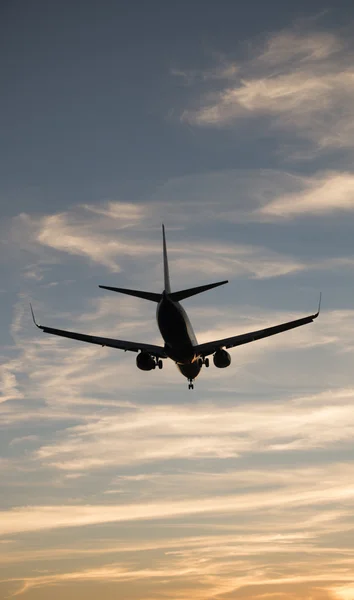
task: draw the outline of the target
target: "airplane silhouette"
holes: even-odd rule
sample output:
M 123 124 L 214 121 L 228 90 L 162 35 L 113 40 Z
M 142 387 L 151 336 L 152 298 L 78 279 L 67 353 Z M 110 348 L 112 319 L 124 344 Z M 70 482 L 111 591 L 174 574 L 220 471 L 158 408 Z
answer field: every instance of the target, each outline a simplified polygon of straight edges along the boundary
M 193 382 L 200 372 L 202 366 L 209 367 L 208 355 L 213 355 L 214 365 L 218 368 L 228 367 L 231 363 L 230 354 L 225 350 L 270 336 L 310 323 L 318 317 L 320 311 L 321 295 L 317 312 L 312 315 L 263 329 L 201 344 L 198 343 L 189 319 L 180 301 L 192 296 L 224 284 L 228 282 L 227 280 L 174 292 L 171 290 L 164 224 L 162 225 L 163 245 L 164 289 L 162 293 L 157 293 L 106 286 L 98 287 L 155 302 L 157 306 L 156 317 L 159 330 L 165 343 L 163 346 L 120 340 L 90 335 L 43 326 L 37 323 L 31 306 L 32 317 L 35 325 L 44 332 L 76 340 L 129 351 L 138 352 L 136 364 L 139 369 L 147 371 L 163 367 L 163 359 L 170 358 L 175 362 L 179 370 L 188 380 L 188 389 L 194 389 Z

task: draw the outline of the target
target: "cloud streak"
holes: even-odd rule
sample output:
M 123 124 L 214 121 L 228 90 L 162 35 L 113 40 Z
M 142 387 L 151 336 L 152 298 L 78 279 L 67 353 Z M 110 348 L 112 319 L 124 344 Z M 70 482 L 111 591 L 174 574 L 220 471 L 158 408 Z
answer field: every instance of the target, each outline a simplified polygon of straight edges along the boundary
M 284 218 L 289 218 L 301 215 L 306 216 L 310 214 L 327 214 L 336 211 L 354 211 L 354 175 L 351 173 L 343 173 L 329 172 L 312 178 L 308 180 L 308 184 L 302 192 L 298 193 L 289 193 L 276 198 L 260 209 L 260 213 L 271 217 Z
M 38 458 L 52 466 L 65 471 L 81 471 L 117 465 L 137 465 L 182 459 L 218 458 L 223 459 L 251 454 L 255 455 L 267 452 L 292 452 L 333 446 L 350 441 L 353 435 L 354 425 L 347 391 L 343 390 L 335 405 L 331 405 L 332 398 L 331 394 L 321 396 L 321 403 L 311 399 L 312 412 L 309 417 L 309 404 L 301 398 L 262 407 L 249 401 L 247 408 L 229 408 L 226 412 L 224 407 L 220 410 L 215 406 L 202 407 L 191 410 L 183 409 L 150 407 L 146 409 L 139 409 L 68 429 L 62 442 L 41 447 L 38 451 Z M 136 441 L 128 453 L 125 449 L 132 437 Z M 94 445 L 95 449 L 94 457 L 91 450 Z
M 212 101 L 205 99 L 201 106 L 183 111 L 182 120 L 197 126 L 229 127 L 237 125 L 246 118 L 262 117 L 268 119 L 271 127 L 288 132 L 297 132 L 302 138 L 311 142 L 318 150 L 332 148 L 353 148 L 354 141 L 352 104 L 350 100 L 354 87 L 354 74 L 349 58 L 353 49 L 348 47 L 349 42 L 332 33 L 312 31 L 305 31 L 295 28 L 273 33 L 265 42 L 263 48 L 253 47 L 253 57 L 238 65 L 239 68 L 225 70 L 221 65 L 220 70 L 223 75 L 224 87 L 214 92 Z
M 9 511 L 0 511 L 0 534 L 4 535 L 66 527 L 79 527 L 97 524 L 141 520 L 176 518 L 188 515 L 227 513 L 231 514 L 265 510 L 282 507 L 301 507 L 326 505 L 339 502 L 344 506 L 350 505 L 354 496 L 354 485 L 344 485 L 340 486 L 318 486 L 314 489 L 299 491 L 278 493 L 274 497 L 274 491 L 255 494 L 242 494 L 217 496 L 206 499 L 197 498 L 180 501 L 158 502 L 146 504 L 95 505 L 47 506 L 37 506 L 13 509 Z
M 62 260 L 74 259 L 80 257 L 87 260 L 87 266 L 98 265 L 114 273 L 121 272 L 122 276 L 139 280 L 139 285 L 162 290 L 160 232 L 149 224 L 158 211 L 159 201 L 142 206 L 142 214 L 149 210 L 149 218 L 140 222 L 141 227 L 145 226 L 144 234 L 138 228 L 133 235 L 125 229 L 115 229 L 121 203 L 112 203 L 107 213 L 104 204 L 93 206 L 90 211 L 75 207 L 65 213 L 43 216 L 36 219 L 24 214 L 14 220 L 10 242 L 15 249 L 20 236 L 30 255 L 30 265 L 24 266 L 24 270 L 40 270 L 40 286 L 53 285 L 54 265 Z M 341 211 L 353 211 L 354 176 L 349 172 L 323 172 L 311 177 L 302 177 L 270 172 L 252 182 L 251 178 L 242 195 L 249 199 L 246 207 L 235 205 L 234 193 L 222 201 L 212 201 L 207 208 L 201 199 L 194 204 L 199 208 L 198 221 L 203 222 L 203 231 L 212 223 L 225 222 L 271 222 L 314 214 L 322 216 Z M 175 286 L 180 287 L 195 279 L 196 271 L 206 277 L 242 277 L 264 279 L 285 276 L 311 270 L 334 268 L 354 264 L 354 257 L 346 256 L 316 260 L 305 260 L 272 248 L 263 243 L 238 243 L 233 239 L 223 242 L 204 237 L 196 242 L 191 235 L 187 246 L 184 239 L 175 243 L 170 237 L 168 246 L 171 272 Z M 246 174 L 233 172 L 225 178 L 224 184 L 238 185 Z M 172 183 L 169 191 L 172 207 L 176 192 Z M 182 206 L 173 218 L 178 222 L 185 210 Z M 271 194 L 264 179 L 273 180 Z M 203 181 L 197 179 L 195 183 L 203 188 Z M 35 256 L 38 260 L 37 268 L 32 262 Z M 132 260 L 136 266 L 132 274 Z

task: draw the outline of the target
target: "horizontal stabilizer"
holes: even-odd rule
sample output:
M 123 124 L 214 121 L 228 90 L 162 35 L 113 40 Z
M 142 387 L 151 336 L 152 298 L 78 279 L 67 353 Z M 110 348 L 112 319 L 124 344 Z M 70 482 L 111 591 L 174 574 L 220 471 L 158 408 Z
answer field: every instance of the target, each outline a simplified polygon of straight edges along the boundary
M 99 285 L 100 288 L 129 295 L 158 303 L 161 299 L 161 294 L 142 291 L 129 289 L 112 287 L 108 286 Z
M 228 283 L 228 279 L 220 282 L 209 284 L 202 286 L 187 289 L 180 291 L 170 293 L 169 296 L 173 301 L 180 301 L 184 299 L 198 294 L 219 286 Z

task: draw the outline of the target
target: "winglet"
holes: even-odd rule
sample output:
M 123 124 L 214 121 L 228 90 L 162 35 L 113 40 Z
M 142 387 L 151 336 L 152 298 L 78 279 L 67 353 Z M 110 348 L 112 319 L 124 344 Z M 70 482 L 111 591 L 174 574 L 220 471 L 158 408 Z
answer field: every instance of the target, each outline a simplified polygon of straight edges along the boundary
M 320 292 L 319 301 L 318 307 L 318 311 L 315 313 L 314 318 L 317 318 L 318 317 L 320 313 L 321 305 L 322 292 Z
M 30 302 L 30 307 L 33 321 L 36 326 L 36 327 L 40 328 L 40 326 L 36 321 L 34 314 L 33 307 L 32 309 L 32 305 Z

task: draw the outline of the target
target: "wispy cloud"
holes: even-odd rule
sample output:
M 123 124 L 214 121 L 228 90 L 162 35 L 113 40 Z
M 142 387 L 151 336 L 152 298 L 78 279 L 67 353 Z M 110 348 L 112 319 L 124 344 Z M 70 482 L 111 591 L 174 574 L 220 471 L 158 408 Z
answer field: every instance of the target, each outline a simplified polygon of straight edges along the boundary
M 45 557 L 34 550 L 33 560 L 45 560 L 46 574 L 18 575 L 8 582 L 18 586 L 13 595 L 19 595 L 31 589 L 63 584 L 71 581 L 92 583 L 96 581 L 114 582 L 140 580 L 147 582 L 153 578 L 164 597 L 169 598 L 169 591 L 160 588 L 163 579 L 170 587 L 174 579 L 175 597 L 179 597 L 178 588 L 194 587 L 201 593 L 201 583 L 207 581 L 208 585 L 202 597 L 213 599 L 215 595 L 239 592 L 240 597 L 256 597 L 270 589 L 276 593 L 302 585 L 305 592 L 312 591 L 315 582 L 325 591 L 328 587 L 332 589 L 349 588 L 351 581 L 349 568 L 353 563 L 353 547 L 327 545 L 332 534 L 339 537 L 345 526 L 345 511 L 339 512 L 335 507 L 339 500 L 345 504 L 345 498 L 351 499 L 343 488 L 325 487 L 324 481 L 316 492 L 313 478 L 319 478 L 326 472 L 320 469 L 316 472 L 307 472 L 306 482 L 312 484 L 311 491 L 303 487 L 301 492 L 295 490 L 293 481 L 289 488 L 258 493 L 259 501 L 255 502 L 255 493 L 249 492 L 227 497 L 217 496 L 201 501 L 196 511 L 196 502 L 190 502 L 189 509 L 193 511 L 193 525 L 189 535 L 180 536 L 181 518 L 187 519 L 188 503 L 175 503 L 170 506 L 178 528 L 166 538 L 159 535 L 158 521 L 154 518 L 155 539 L 135 542 L 128 539 L 119 544 L 100 539 L 97 553 L 92 547 L 72 543 L 65 549 L 51 548 Z M 84 524 L 89 516 L 101 519 L 107 517 L 115 521 L 117 506 L 86 506 L 84 519 L 82 510 L 74 506 L 76 526 Z M 196 535 L 199 517 L 203 521 L 203 514 L 218 515 L 219 529 L 211 535 Z M 142 508 L 146 518 L 158 508 L 163 508 L 157 519 L 167 522 L 166 506 L 161 501 L 159 505 L 131 505 L 131 510 L 137 509 L 131 519 L 141 519 L 139 512 Z M 71 507 L 58 507 L 51 511 L 52 525 L 62 527 L 69 522 L 73 525 L 72 516 L 68 521 L 65 517 Z M 38 507 L 26 513 L 28 518 L 37 517 L 37 511 L 41 511 L 40 527 L 49 514 L 47 507 Z M 74 560 L 91 557 L 96 559 L 90 568 L 78 568 Z M 13 561 L 29 560 L 29 554 L 14 548 Z M 340 467 L 332 470 L 338 485 Z M 121 504 L 122 512 L 119 518 L 124 520 L 126 507 Z M 112 559 L 109 563 L 101 564 L 107 554 Z M 320 496 L 328 491 L 329 495 L 327 503 Z M 69 571 L 65 557 L 70 557 L 72 566 Z M 295 474 L 295 479 L 306 474 L 300 470 Z M 289 518 L 295 511 L 300 520 Z M 344 467 L 342 477 L 349 475 Z M 315 501 L 316 516 L 312 515 Z M 277 519 L 273 507 L 277 505 Z M 226 511 L 221 522 L 219 516 Z M 60 525 L 56 520 L 60 515 Z
M 141 215 L 149 211 L 149 218 L 140 222 L 145 231 L 126 232 L 125 228 L 116 230 L 116 221 L 119 217 L 120 203 L 112 203 L 107 211 L 104 204 L 97 204 L 90 210 L 75 207 L 63 214 L 55 214 L 34 218 L 23 215 L 14 221 L 11 242 L 15 248 L 19 235 L 28 249 L 30 273 L 36 271 L 32 258 L 37 257 L 40 275 L 36 279 L 43 286 L 57 285 L 58 281 L 53 281 L 54 263 L 79 256 L 87 260 L 87 266 L 94 264 L 102 266 L 114 273 L 122 270 L 125 277 L 139 279 L 139 285 L 153 290 L 162 288 L 161 246 L 160 233 L 150 222 L 158 212 L 161 203 L 157 200 L 143 206 Z M 311 177 L 305 177 L 269 172 L 253 179 L 248 172 L 248 183 L 242 193 L 243 202 L 247 199 L 246 206 L 235 205 L 234 191 L 223 199 L 211 200 L 206 205 L 202 198 L 191 202 L 195 209 L 195 219 L 203 222 L 203 231 L 216 222 L 266 222 L 304 215 L 315 214 L 325 215 L 334 211 L 352 211 L 354 207 L 352 196 L 354 177 L 349 173 L 323 172 Z M 203 276 L 228 277 L 244 277 L 264 279 L 294 274 L 303 271 L 353 266 L 354 257 L 342 256 L 313 260 L 285 254 L 261 243 L 239 243 L 232 239 L 222 242 L 210 239 L 204 235 L 201 240 L 195 241 L 192 236 L 186 246 L 184 235 L 180 241 L 169 240 L 169 256 L 174 285 L 178 287 L 195 278 L 196 271 Z M 247 174 L 234 172 L 218 180 L 220 185 L 241 185 Z M 173 182 L 165 188 L 172 198 L 164 204 L 172 207 L 175 203 L 176 188 Z M 182 223 L 186 208 L 183 204 L 179 210 L 174 212 L 173 219 Z M 200 182 L 198 178 L 193 182 L 203 188 L 208 182 L 208 176 L 204 182 L 202 177 Z M 132 275 L 131 262 L 135 260 L 135 268 Z M 189 225 L 193 224 L 194 217 L 192 212 Z M 123 301 L 115 297 L 124 309 Z M 24 265 L 26 280 L 28 270 Z M 133 311 L 135 302 L 130 302 Z
M 117 260 L 118 256 L 131 256 L 138 257 L 150 251 L 157 251 L 156 245 L 143 244 L 131 241 L 126 235 L 123 240 L 117 233 L 131 226 L 130 216 L 131 212 L 124 203 L 116 203 L 115 210 L 109 210 L 107 215 L 103 207 L 95 211 L 94 207 L 83 207 L 81 214 L 79 209 L 75 212 L 45 216 L 32 223 L 32 229 L 35 228 L 35 234 L 31 240 L 37 244 L 74 255 L 83 256 L 101 264 L 116 272 L 120 270 L 119 264 Z M 136 212 L 136 207 L 128 205 L 130 209 L 134 209 L 134 216 L 133 223 L 138 221 L 138 215 L 141 221 L 143 210 Z M 108 239 L 107 234 L 112 235 L 115 231 L 114 240 Z M 23 215 L 21 219 L 30 219 Z M 128 219 L 123 217 L 128 213 Z M 113 215 L 114 221 L 110 221 Z
M 151 407 L 131 410 L 116 417 L 112 415 L 92 422 L 66 429 L 62 442 L 42 446 L 37 453 L 37 457 L 46 464 L 64 471 L 79 471 L 96 469 L 115 465 L 128 466 L 181 459 L 196 460 L 202 458 L 215 458 L 224 459 L 251 454 L 255 455 L 276 452 L 291 452 L 335 446 L 349 441 L 353 434 L 354 424 L 347 390 L 343 390 L 333 406 L 333 394 L 320 394 L 320 399 L 307 401 L 300 397 L 261 406 L 257 403 L 249 401 L 247 407 L 219 409 L 214 405 L 195 407 L 191 410 L 172 407 L 165 408 Z M 124 451 L 132 436 L 136 442 L 129 452 Z M 91 451 L 93 444 L 95 448 L 94 457 Z M 307 413 L 311 405 L 311 416 Z
M 354 211 L 354 175 L 349 172 L 345 173 L 330 172 L 323 173 L 308 179 L 303 190 L 296 193 L 289 193 L 276 197 L 270 202 L 260 209 L 260 213 L 271 217 L 286 218 L 293 217 L 298 215 L 319 214 L 324 214 L 336 211 Z
M 253 56 L 249 59 L 237 64 L 238 68 L 225 70 L 221 65 L 220 70 L 224 78 L 224 87 L 206 96 L 198 107 L 184 111 L 181 119 L 198 126 L 208 126 L 227 127 L 237 125 L 246 118 L 263 117 L 269 119 L 269 124 L 277 129 L 294 132 L 315 144 L 318 149 L 332 148 L 353 147 L 354 141 L 352 97 L 354 86 L 354 72 L 352 68 L 350 58 L 352 50 L 348 39 L 343 39 L 335 34 L 317 31 L 302 31 L 299 26 L 295 28 L 274 33 L 265 42 L 263 48 L 253 45 Z
M 245 560 L 238 561 L 232 558 L 222 560 L 212 566 L 208 558 L 197 560 L 194 555 L 190 555 L 189 562 L 174 557 L 173 564 L 168 566 L 163 560 L 153 568 L 125 568 L 118 564 L 109 564 L 103 567 L 63 573 L 26 578 L 23 584 L 14 596 L 20 595 L 30 589 L 61 584 L 69 582 L 113 582 L 137 580 L 147 581 L 155 579 L 174 581 L 174 588 L 182 584 L 178 580 L 185 582 L 182 587 L 200 585 L 202 578 L 208 580 L 208 587 L 203 596 L 198 593 L 197 597 L 212 598 L 221 594 L 227 598 L 229 593 L 239 591 L 240 597 L 244 598 L 248 597 L 249 586 L 252 586 L 252 598 L 264 598 L 268 595 L 258 591 L 260 587 L 266 590 L 268 586 L 275 586 L 275 590 L 285 588 L 289 585 L 294 589 L 303 587 L 305 592 L 311 593 L 311 597 L 317 600 L 329 600 L 332 596 L 331 592 L 325 591 L 328 584 L 338 582 L 344 587 L 346 582 L 350 582 L 350 575 L 333 568 L 331 573 L 326 572 L 322 569 L 311 577 L 309 573 L 299 577 L 293 574 L 276 577 L 261 564 L 256 576 L 252 576 L 250 566 Z M 303 596 L 281 596 L 288 598 L 298 598 Z M 167 598 L 171 596 L 168 592 L 161 597 Z M 180 598 L 174 594 L 173 598 Z
M 292 30 L 284 30 L 268 36 L 261 53 L 255 59 L 255 60 L 268 65 L 274 65 L 285 64 L 295 60 L 301 63 L 320 61 L 334 55 L 343 49 L 344 43 L 335 33 L 323 31 L 303 31 L 297 27 Z
M 288 490 L 275 492 L 266 492 L 216 496 L 209 498 L 191 498 L 187 500 L 147 503 L 133 503 L 129 505 L 120 504 L 116 505 L 111 504 L 105 505 L 35 506 L 15 509 L 0 512 L 0 531 L 2 535 L 66 527 L 79 527 L 97 524 L 127 521 L 175 518 L 188 515 L 210 513 L 247 513 L 281 507 L 290 508 L 314 506 L 318 507 L 340 502 L 344 506 L 350 507 L 354 496 L 354 486 L 346 483 L 342 485 L 332 486 L 321 485 L 300 491 Z

